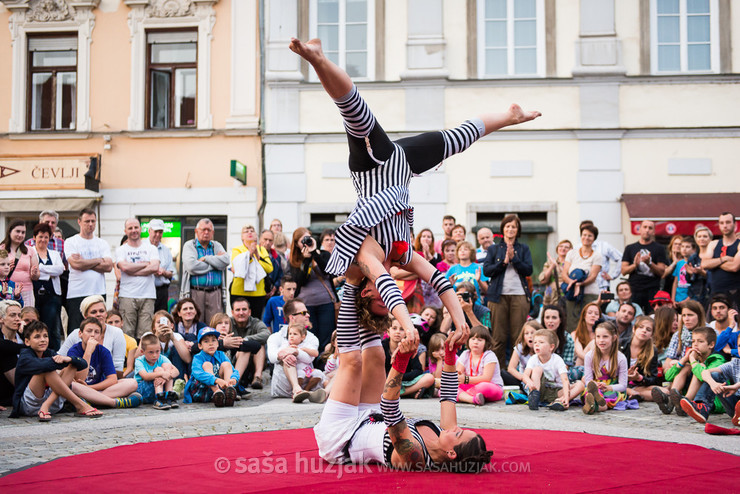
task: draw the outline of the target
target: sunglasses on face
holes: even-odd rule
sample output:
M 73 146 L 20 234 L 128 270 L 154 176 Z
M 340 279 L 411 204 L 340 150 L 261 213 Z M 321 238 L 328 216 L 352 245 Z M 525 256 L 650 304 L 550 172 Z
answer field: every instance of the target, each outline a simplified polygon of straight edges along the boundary
M 309 314 L 310 313 L 306 310 L 303 311 L 294 313 L 294 315 L 301 315 L 305 316 Z

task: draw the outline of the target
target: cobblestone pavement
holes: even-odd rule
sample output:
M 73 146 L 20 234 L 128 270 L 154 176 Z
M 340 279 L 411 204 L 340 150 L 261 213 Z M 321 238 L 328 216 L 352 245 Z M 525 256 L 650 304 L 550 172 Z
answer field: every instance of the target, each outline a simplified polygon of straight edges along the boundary
M 146 405 L 134 410 L 105 410 L 105 416 L 97 419 L 76 418 L 71 414 L 57 414 L 50 423 L 40 423 L 34 418 L 9 419 L 9 410 L 0 414 L 0 475 L 65 456 L 136 443 L 201 436 L 312 427 L 318 421 L 323 405 L 306 403 L 294 404 L 286 399 L 271 399 L 268 390 L 254 391 L 251 399 L 237 402 L 234 408 L 217 409 L 205 404 L 181 405 L 178 410 L 158 411 Z M 733 436 L 711 436 L 704 433 L 703 427 L 691 419 L 662 415 L 654 403 L 642 403 L 640 410 L 612 411 L 591 416 L 584 415 L 579 408 L 557 413 L 544 408 L 534 413 L 525 405 L 507 406 L 501 403 L 478 406 L 458 405 L 458 421 L 463 427 L 511 429 L 549 429 L 692 444 L 740 455 L 740 438 Z M 402 400 L 401 408 L 409 417 L 439 418 L 439 406 L 436 400 Z M 727 415 L 713 415 L 709 421 L 725 427 L 733 427 Z

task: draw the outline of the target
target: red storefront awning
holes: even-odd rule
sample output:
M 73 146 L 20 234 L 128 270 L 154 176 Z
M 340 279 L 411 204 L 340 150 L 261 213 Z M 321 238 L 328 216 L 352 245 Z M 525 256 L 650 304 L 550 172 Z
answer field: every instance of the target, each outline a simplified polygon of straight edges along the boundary
M 621 199 L 625 202 L 630 218 L 632 234 L 639 234 L 640 223 L 644 220 L 654 220 L 656 228 L 656 235 L 668 236 L 677 234 L 686 235 L 693 235 L 696 227 L 700 225 L 708 227 L 714 235 L 721 235 L 718 225 L 718 217 L 721 212 L 728 211 L 733 212 L 736 216 L 740 216 L 740 193 L 704 193 L 700 194 L 623 194 Z

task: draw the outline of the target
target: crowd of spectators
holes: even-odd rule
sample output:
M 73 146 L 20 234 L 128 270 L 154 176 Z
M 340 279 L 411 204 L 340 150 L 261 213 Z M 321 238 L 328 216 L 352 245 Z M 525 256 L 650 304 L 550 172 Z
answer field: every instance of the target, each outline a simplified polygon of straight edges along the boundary
M 287 238 L 278 219 L 261 232 L 249 224 L 241 228 L 241 244 L 229 250 L 214 239 L 214 223 L 205 217 L 196 224 L 195 237 L 182 244 L 179 298 L 168 300 L 179 277 L 172 253 L 162 242 L 163 220 L 149 221 L 149 239 L 143 239 L 139 219 L 131 218 L 123 223 L 124 240 L 114 249 L 95 235 L 98 220 L 95 210 L 85 209 L 78 216 L 79 233 L 64 240 L 57 233 L 58 213 L 44 210 L 30 235 L 23 221 L 12 221 L 0 246 L 1 326 L 0 406 L 13 406 L 13 415 L 35 415 L 44 422 L 65 405 L 81 416 L 100 416 L 99 407 L 135 407 L 147 402 L 162 410 L 178 406 L 178 400 L 229 406 L 270 382 L 272 396 L 323 403 L 340 360 L 333 340 L 344 278 L 327 275 L 326 266 L 334 245 L 334 231 L 313 232 L 299 227 Z M 655 222 L 642 221 L 638 240 L 620 251 L 599 238 L 599 229 L 592 221 L 581 221 L 579 243 L 562 238 L 534 279 L 535 268 L 518 215 L 506 215 L 500 223 L 471 232 L 448 214 L 442 220 L 443 239 L 435 239 L 431 228 L 423 228 L 414 236 L 413 249 L 450 279 L 472 333 L 469 345 L 459 359 L 460 400 L 478 405 L 503 398 L 505 386 L 528 397 L 531 408 L 541 402 L 563 410 L 576 398 L 588 413 L 626 405 L 632 400 L 656 400 L 663 410 L 682 412 L 682 398 L 708 401 L 701 372 L 690 373 L 695 365 L 738 358 L 737 310 L 740 303 L 740 254 L 734 214 L 719 214 L 720 238 L 713 239 L 709 228 L 700 225 L 692 237 L 675 235 L 665 247 L 655 240 Z M 422 336 L 418 355 L 404 377 L 402 394 L 419 398 L 433 396 L 439 386 L 440 340 L 455 326 L 434 289 L 414 274 L 394 266 L 390 271 Z M 403 335 L 399 323 L 393 321 L 383 343 L 389 357 Z M 105 273 L 116 272 L 116 288 L 112 300 L 107 300 Z M 663 380 L 673 382 L 669 388 L 659 386 Z

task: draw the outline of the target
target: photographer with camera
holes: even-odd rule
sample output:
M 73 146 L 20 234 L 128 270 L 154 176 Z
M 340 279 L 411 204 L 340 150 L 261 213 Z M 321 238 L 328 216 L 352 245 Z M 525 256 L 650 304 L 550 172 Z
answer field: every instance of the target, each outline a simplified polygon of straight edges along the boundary
M 329 342 L 336 327 L 335 304 L 338 304 L 338 299 L 332 283 L 332 277 L 326 274 L 325 270 L 330 256 L 330 252 L 318 250 L 316 242 L 308 229 L 301 227 L 295 230 L 293 234 L 289 262 L 292 276 L 297 284 L 295 295 L 303 300 L 308 310 L 312 326 L 311 330 L 319 340 L 319 352 L 321 352 Z
M 476 303 L 477 297 L 475 287 L 471 282 L 460 282 L 456 290 L 456 294 L 462 308 L 468 327 L 483 326 L 491 331 L 491 312 L 487 307 Z M 452 319 L 447 310 L 443 310 L 443 318 L 440 327 L 440 333 L 448 334 L 451 329 L 455 330 Z

